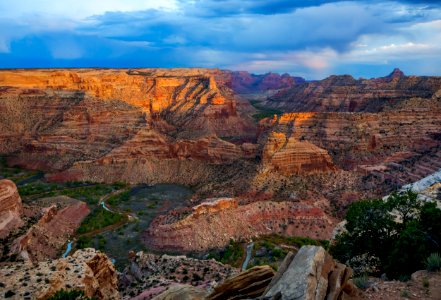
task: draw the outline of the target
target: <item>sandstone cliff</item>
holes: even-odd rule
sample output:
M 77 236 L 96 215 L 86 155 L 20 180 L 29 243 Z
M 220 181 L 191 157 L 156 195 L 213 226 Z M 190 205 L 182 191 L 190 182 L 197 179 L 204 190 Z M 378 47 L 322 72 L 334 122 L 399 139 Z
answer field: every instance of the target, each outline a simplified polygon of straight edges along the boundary
M 334 220 L 326 215 L 323 210 L 315 206 L 304 203 L 261 201 L 238 206 L 236 199 L 223 199 L 222 201 L 212 202 L 195 207 L 192 213 L 177 220 L 171 219 L 167 216 L 159 216 L 152 223 L 144 236 L 145 243 L 151 248 L 158 250 L 175 251 L 199 251 L 223 247 L 231 240 L 248 239 L 256 236 L 274 233 L 281 233 L 296 236 L 306 236 L 319 239 L 326 239 L 331 236 Z M 206 211 L 208 208 L 212 213 L 202 213 L 201 210 Z
M 43 209 L 44 213 L 40 220 L 28 230 L 26 234 L 18 238 L 12 243 L 11 250 L 11 254 L 17 254 L 23 259 L 31 262 L 35 262 L 50 258 L 54 260 L 60 253 L 67 240 L 72 236 L 80 225 L 84 218 L 88 215 L 90 211 L 86 203 L 79 201 L 74 201 L 76 202 L 61 209 L 57 209 L 56 205 Z
M 320 81 L 308 82 L 293 86 L 292 88 L 283 90 L 267 99 L 264 106 L 280 109 L 284 111 L 290 111 L 341 112 L 379 112 L 396 105 L 405 100 L 417 97 L 429 99 L 441 89 L 441 77 L 427 77 L 405 76 L 400 70 L 395 70 L 390 75 L 382 78 L 370 79 L 355 79 L 349 75 L 338 76 L 334 75 Z
M 10 232 L 24 224 L 20 217 L 22 212 L 22 206 L 21 199 L 18 193 L 16 185 L 12 181 L 8 180 L 0 180 L 0 239 L 2 239 L 9 235 Z
M 293 77 L 286 73 L 281 75 L 276 73 L 268 73 L 260 75 L 251 74 L 245 71 L 236 71 L 230 73 L 231 77 L 231 87 L 235 92 L 240 94 L 255 93 L 264 92 L 270 90 L 274 90 L 290 88 L 298 84 L 305 82 L 304 78 L 298 77 Z

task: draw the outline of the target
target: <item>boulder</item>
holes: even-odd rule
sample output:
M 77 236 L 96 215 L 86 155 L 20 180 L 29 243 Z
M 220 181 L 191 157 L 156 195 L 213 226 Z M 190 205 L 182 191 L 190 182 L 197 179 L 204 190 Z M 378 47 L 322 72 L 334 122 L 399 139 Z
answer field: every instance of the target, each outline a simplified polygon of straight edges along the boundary
M 288 255 L 277 274 L 269 285 L 262 299 L 280 299 L 319 300 L 356 299 L 357 295 L 357 291 L 355 287 L 347 282 L 352 274 L 351 269 L 342 264 L 335 262 L 332 258 L 322 247 L 314 246 L 303 246 L 289 264 L 292 255 Z
M 263 293 L 275 274 L 272 268 L 268 266 L 257 266 L 226 280 L 225 282 L 215 287 L 213 293 L 209 295 L 207 299 L 211 300 L 232 299 L 246 299 L 259 297 Z
M 179 284 L 170 287 L 169 289 L 157 296 L 151 300 L 201 300 L 205 299 L 206 295 L 206 291 L 200 288 L 194 287 L 190 285 L 183 285 Z

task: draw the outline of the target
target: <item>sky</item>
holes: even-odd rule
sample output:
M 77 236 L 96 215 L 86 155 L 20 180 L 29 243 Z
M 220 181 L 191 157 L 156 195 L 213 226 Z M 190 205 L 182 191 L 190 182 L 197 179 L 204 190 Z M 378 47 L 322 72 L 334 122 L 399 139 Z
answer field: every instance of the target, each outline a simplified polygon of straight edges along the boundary
M 367 78 L 385 76 L 397 66 L 409 75 L 441 75 L 441 1 L 407 0 L 384 1 L 276 0 L 0 0 L 0 68 L 103 67 L 127 68 L 144 67 L 205 67 L 247 71 L 260 74 L 270 72 L 286 73 L 311 79 L 321 79 L 333 74 L 350 74 L 354 76 Z

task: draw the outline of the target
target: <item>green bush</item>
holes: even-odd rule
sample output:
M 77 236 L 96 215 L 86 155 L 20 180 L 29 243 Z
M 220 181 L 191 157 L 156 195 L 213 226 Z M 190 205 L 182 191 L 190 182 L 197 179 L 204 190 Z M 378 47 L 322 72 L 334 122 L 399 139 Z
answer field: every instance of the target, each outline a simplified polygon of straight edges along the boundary
M 439 251 L 441 243 L 441 210 L 437 208 L 435 203 L 429 202 L 423 203 L 417 199 L 417 195 L 409 190 L 405 192 L 392 194 L 386 202 L 380 199 L 362 201 L 354 203 L 349 207 L 346 217 L 347 222 L 346 227 L 347 231 L 336 237 L 336 242 L 330 250 L 334 257 L 343 262 L 349 262 L 355 257 L 365 256 L 379 258 L 378 274 L 385 272 L 390 278 L 397 278 L 410 275 L 414 271 L 424 268 L 424 262 L 430 253 Z
M 87 216 L 80 226 L 77 231 L 80 234 L 84 233 L 103 228 L 110 225 L 117 223 L 123 220 L 123 216 L 117 213 L 110 212 L 104 209 L 100 206 Z
M 130 191 L 125 191 L 118 194 L 116 194 L 110 197 L 107 201 L 108 204 L 112 206 L 115 206 L 121 203 L 121 202 L 125 202 L 129 201 L 130 197 Z
M 426 265 L 427 270 L 433 272 L 433 271 L 437 271 L 441 269 L 441 255 L 438 253 L 431 253 L 427 258 L 425 263 Z
M 353 282 L 358 288 L 363 290 L 367 289 L 370 285 L 370 283 L 367 275 L 361 275 L 363 276 L 353 278 Z

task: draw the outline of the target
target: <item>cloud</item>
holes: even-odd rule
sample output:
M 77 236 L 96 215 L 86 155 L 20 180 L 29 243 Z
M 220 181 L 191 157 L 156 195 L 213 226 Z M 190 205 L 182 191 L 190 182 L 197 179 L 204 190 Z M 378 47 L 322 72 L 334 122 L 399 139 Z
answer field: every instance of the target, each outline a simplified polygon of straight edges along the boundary
M 311 78 L 323 77 L 333 73 L 350 72 L 363 76 L 369 72 L 376 76 L 386 68 L 404 65 L 412 72 L 419 73 L 441 67 L 439 55 L 441 36 L 441 4 L 437 1 L 339 1 L 317 0 L 294 1 L 288 0 L 169 0 L 165 1 L 81 0 L 52 1 L 48 0 L 24 0 L 15 2 L 8 6 L 0 2 L 0 67 L 29 66 L 50 67 L 54 66 L 159 67 L 215 67 L 250 70 L 256 72 L 276 71 L 302 75 Z

